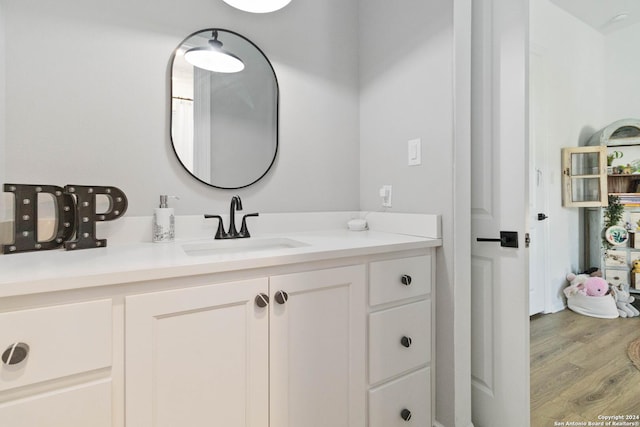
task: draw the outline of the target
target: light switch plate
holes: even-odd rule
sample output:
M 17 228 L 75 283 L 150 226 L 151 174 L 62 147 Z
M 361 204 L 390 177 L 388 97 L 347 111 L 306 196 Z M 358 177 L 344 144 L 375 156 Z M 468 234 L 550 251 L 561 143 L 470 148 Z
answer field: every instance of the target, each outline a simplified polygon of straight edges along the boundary
M 390 185 L 384 185 L 379 189 L 379 194 L 382 199 L 382 206 L 385 207 L 392 207 L 391 199 L 392 195 L 392 186 Z
M 408 165 L 410 166 L 421 165 L 421 139 L 414 139 L 408 141 Z

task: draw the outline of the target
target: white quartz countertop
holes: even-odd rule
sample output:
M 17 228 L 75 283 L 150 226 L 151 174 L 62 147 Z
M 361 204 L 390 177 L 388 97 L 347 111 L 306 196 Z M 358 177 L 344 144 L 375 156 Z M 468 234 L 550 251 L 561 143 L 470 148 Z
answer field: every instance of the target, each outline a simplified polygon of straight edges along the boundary
M 212 238 L 193 240 L 178 240 L 166 243 L 130 243 L 116 244 L 101 248 L 71 251 L 59 250 L 13 254 L 0 256 L 0 297 L 14 296 L 108 285 L 251 269 L 375 254 L 440 246 L 442 241 L 438 239 L 375 231 L 362 231 L 332 230 L 269 235 L 265 234 L 247 239 L 216 241 Z M 291 239 L 305 246 L 252 249 L 233 249 L 227 252 L 199 255 L 190 255 L 185 252 L 185 245 L 203 244 L 214 245 L 219 241 L 231 246 L 235 242 L 242 244 L 248 240 L 257 243 L 261 239 Z

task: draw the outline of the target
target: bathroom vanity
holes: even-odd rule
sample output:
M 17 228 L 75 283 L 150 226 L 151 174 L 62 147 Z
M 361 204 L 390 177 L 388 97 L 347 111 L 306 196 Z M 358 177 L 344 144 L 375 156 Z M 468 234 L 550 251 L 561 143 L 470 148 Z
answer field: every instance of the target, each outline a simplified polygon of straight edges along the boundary
M 434 289 L 436 247 L 441 245 L 438 219 L 432 238 L 378 231 L 353 232 L 341 230 L 262 234 L 237 242 L 218 242 L 212 238 L 159 244 L 135 242 L 76 252 L 25 253 L 0 257 L 0 348 L 4 361 L 0 368 L 0 424 L 15 427 L 106 427 L 245 426 L 258 427 L 383 426 L 432 425 L 434 390 Z

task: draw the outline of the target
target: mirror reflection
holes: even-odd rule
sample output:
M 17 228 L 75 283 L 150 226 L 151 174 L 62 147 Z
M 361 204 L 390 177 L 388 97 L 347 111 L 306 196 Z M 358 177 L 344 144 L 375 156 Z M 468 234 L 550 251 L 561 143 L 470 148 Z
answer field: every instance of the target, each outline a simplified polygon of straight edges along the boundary
M 198 180 L 217 188 L 236 189 L 251 185 L 263 177 L 274 163 L 278 144 L 278 85 L 275 73 L 269 61 L 260 49 L 248 39 L 231 31 L 219 29 L 206 29 L 190 35 L 177 47 L 172 60 L 171 103 L 171 136 L 174 150 L 183 167 Z M 210 71 L 216 68 L 214 56 L 221 52 L 239 59 L 245 67 L 241 69 Z M 184 58 L 187 52 L 212 55 L 193 65 Z

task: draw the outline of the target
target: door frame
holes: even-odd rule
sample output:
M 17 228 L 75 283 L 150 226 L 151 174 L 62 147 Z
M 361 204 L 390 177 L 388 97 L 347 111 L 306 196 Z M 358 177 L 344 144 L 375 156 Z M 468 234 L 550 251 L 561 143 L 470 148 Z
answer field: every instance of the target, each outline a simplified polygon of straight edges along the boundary
M 553 292 L 552 286 L 548 279 L 550 277 L 549 264 L 546 256 L 538 254 L 536 247 L 544 254 L 549 254 L 549 220 L 540 221 L 536 218 L 538 213 L 548 213 L 550 209 L 549 190 L 549 175 L 550 168 L 549 147 L 547 135 L 547 120 L 544 112 L 539 116 L 532 106 L 535 101 L 543 106 L 546 101 L 545 87 L 541 88 L 536 79 L 532 77 L 536 65 L 544 67 L 545 55 L 543 47 L 530 44 L 530 49 L 528 57 L 530 62 L 529 67 L 530 73 L 528 81 L 529 93 L 528 97 L 530 128 L 528 133 L 529 137 L 530 192 L 529 199 L 529 206 L 536 209 L 530 212 L 530 233 L 536 243 L 530 252 L 530 270 L 529 281 L 539 283 L 538 292 L 542 292 L 542 309 L 532 313 L 530 304 L 530 315 L 534 314 L 554 312 L 554 308 L 550 296 Z M 539 73 L 539 68 L 535 73 Z M 533 99 L 537 97 L 537 102 Z
M 454 76 L 453 99 L 453 156 L 455 173 L 453 173 L 453 219 L 454 293 L 452 299 L 454 326 L 454 352 L 448 356 L 454 358 L 453 386 L 454 390 L 453 413 L 453 427 L 473 427 L 471 408 L 471 353 L 470 349 L 471 335 L 471 180 L 471 58 L 472 0 L 453 0 L 453 70 Z

